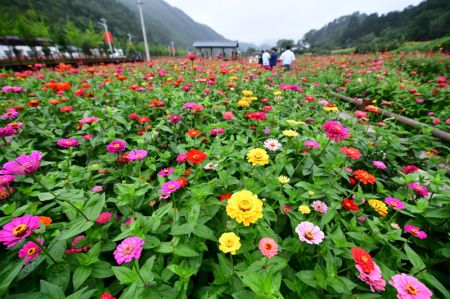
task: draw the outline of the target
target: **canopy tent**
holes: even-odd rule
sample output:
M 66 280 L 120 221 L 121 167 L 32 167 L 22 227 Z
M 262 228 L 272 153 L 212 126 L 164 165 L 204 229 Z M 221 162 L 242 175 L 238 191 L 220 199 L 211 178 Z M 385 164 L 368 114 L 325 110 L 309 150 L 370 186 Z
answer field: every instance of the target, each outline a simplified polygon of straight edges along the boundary
M 237 53 L 239 46 L 239 45 L 238 41 L 195 41 L 192 46 L 203 55 L 206 49 L 206 51 L 210 50 L 210 55 L 212 58 L 213 54 L 213 49 L 217 49 L 221 50 L 221 53 L 224 58 L 225 56 L 225 50 L 230 48 L 232 52 L 231 55 L 232 60 L 237 58 Z

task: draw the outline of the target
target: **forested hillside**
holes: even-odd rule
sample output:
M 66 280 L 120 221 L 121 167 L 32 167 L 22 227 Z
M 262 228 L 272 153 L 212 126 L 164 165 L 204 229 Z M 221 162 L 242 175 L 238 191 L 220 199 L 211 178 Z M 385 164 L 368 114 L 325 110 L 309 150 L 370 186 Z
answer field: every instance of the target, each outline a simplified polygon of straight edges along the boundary
M 361 50 L 379 48 L 386 48 L 393 49 L 405 41 L 426 41 L 446 36 L 450 36 L 450 1 L 446 0 L 427 0 L 416 6 L 410 6 L 402 11 L 394 11 L 381 16 L 376 13 L 368 15 L 356 12 L 351 15 L 344 16 L 334 20 L 325 26 L 318 30 L 312 30 L 305 34 L 302 43 L 306 43 L 310 45 L 311 49 L 321 49 L 328 50 L 340 48 L 356 47 Z

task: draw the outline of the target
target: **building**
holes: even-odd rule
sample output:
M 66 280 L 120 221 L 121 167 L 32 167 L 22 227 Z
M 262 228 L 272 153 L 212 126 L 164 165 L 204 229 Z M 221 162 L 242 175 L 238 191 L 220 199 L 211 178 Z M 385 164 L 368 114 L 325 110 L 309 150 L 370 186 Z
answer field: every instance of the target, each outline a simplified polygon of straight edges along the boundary
M 192 45 L 200 55 L 202 57 L 214 57 L 219 56 L 224 59 L 229 59 L 236 60 L 239 53 L 239 45 L 238 41 L 195 41 Z

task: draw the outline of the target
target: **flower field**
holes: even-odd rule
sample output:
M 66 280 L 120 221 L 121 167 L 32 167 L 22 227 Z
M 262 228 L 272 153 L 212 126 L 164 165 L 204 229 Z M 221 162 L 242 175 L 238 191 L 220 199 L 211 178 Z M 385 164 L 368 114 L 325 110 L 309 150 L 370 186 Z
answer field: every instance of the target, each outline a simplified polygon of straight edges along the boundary
M 299 57 L 293 70 L 287 74 L 281 68 L 268 71 L 247 62 L 228 62 L 198 59 L 194 54 L 185 59 L 161 59 L 146 63 L 87 66 L 60 65 L 54 70 L 36 64 L 31 71 L 0 73 L 0 200 L 0 297 L 11 298 L 405 298 L 450 298 L 448 277 L 450 253 L 449 237 L 450 191 L 445 165 L 449 163 L 449 145 L 429 134 L 433 126 L 450 132 L 449 78 L 450 60 L 441 54 L 387 54 Z M 431 125 L 421 130 L 405 127 L 390 118 L 383 119 L 377 112 L 379 106 Z M 374 101 L 363 109 L 338 101 L 329 91 Z

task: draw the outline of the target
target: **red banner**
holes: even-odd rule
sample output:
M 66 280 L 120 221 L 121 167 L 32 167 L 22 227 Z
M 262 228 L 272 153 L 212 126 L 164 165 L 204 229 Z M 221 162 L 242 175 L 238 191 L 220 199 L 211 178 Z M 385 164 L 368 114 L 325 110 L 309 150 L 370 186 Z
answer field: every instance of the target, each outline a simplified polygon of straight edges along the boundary
M 112 36 L 111 32 L 104 32 L 104 37 L 105 43 L 112 43 Z

